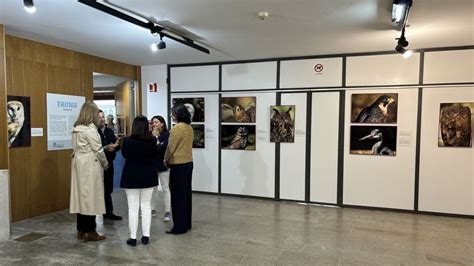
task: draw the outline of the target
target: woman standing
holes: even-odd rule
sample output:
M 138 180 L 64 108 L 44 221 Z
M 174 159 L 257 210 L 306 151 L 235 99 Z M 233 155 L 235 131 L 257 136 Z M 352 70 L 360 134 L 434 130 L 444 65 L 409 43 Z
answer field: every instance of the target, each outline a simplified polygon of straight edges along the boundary
M 168 145 L 169 133 L 165 120 L 162 116 L 155 116 L 152 118 L 153 128 L 153 135 L 156 139 L 156 141 L 158 148 L 157 163 L 157 167 L 159 182 L 162 188 L 164 197 L 165 208 L 164 221 L 167 222 L 171 220 L 171 198 L 169 186 L 169 171 L 167 167 L 163 163 L 165 152 Z
M 87 101 L 82 105 L 79 116 L 74 125 L 72 136 L 73 152 L 72 156 L 71 177 L 70 213 L 77 213 L 77 235 L 78 239 L 86 241 L 97 241 L 104 240 L 105 236 L 98 235 L 96 231 L 96 226 L 95 219 L 96 215 L 101 215 L 105 213 L 104 191 L 104 181 L 103 176 L 104 172 L 108 167 L 108 163 L 102 147 L 101 140 L 98 132 L 99 118 L 99 109 L 94 103 Z
M 144 116 L 137 116 L 132 123 L 132 131 L 131 136 L 123 139 L 121 150 L 124 158 L 126 159 L 121 178 L 121 187 L 125 189 L 128 205 L 130 239 L 127 240 L 127 244 L 133 246 L 137 246 L 137 241 L 136 237 L 139 217 L 138 213 L 139 209 L 141 210 L 142 226 L 142 235 L 141 242 L 145 245 L 149 243 L 151 219 L 151 201 L 153 190 L 158 184 L 158 180 L 155 163 L 157 152 L 156 142 L 149 130 L 148 119 Z
M 184 105 L 179 105 L 172 108 L 172 116 L 173 122 L 177 123 L 171 130 L 169 142 L 164 159 L 164 164 L 169 166 L 170 170 L 170 179 L 171 203 L 173 218 L 173 229 L 165 233 L 173 234 L 182 234 L 191 229 L 192 213 L 192 172 L 193 168 L 192 147 L 194 135 L 193 130 L 190 124 L 191 122 L 190 115 L 187 109 Z

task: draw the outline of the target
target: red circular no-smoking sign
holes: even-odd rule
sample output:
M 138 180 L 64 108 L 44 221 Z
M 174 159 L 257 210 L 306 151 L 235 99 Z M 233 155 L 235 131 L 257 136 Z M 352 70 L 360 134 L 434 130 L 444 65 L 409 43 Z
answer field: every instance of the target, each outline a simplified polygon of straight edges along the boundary
M 317 64 L 314 66 L 314 70 L 319 73 L 320 72 L 322 72 L 324 68 L 322 64 Z

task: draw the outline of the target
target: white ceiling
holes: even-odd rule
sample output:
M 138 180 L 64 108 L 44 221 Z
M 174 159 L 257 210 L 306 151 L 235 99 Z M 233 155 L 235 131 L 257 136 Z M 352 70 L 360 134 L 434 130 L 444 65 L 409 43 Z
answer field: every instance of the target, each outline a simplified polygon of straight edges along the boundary
M 93 75 L 93 84 L 94 90 L 99 90 L 102 88 L 110 89 L 108 88 L 114 87 L 123 82 L 129 80 L 126 78 L 121 77 L 100 73 L 94 72 Z
M 390 11 L 392 0 L 110 0 L 109 2 L 122 6 L 158 20 L 168 20 L 185 28 L 203 38 L 203 42 L 211 47 L 211 54 L 208 55 L 168 39 L 166 49 L 151 53 L 150 44 L 158 39 L 144 29 L 79 3 L 74 0 L 34 0 L 38 10 L 33 15 L 25 12 L 21 0 L 0 0 L 0 23 L 6 25 L 7 34 L 26 38 L 118 61 L 139 65 L 171 64 L 255 59 L 298 56 L 380 51 L 393 50 L 397 41 L 393 40 L 401 34 L 390 25 Z M 406 36 L 410 43 L 409 48 L 421 48 L 474 45 L 474 0 L 415 0 L 410 13 Z M 259 20 L 256 14 L 261 10 L 271 13 L 266 21 Z

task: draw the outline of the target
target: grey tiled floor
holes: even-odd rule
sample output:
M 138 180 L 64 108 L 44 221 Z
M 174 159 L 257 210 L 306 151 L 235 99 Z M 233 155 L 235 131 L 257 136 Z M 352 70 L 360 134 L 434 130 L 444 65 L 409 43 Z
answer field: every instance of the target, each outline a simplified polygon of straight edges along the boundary
M 354 209 L 329 208 L 251 199 L 194 194 L 193 230 L 184 235 L 175 236 L 164 234 L 171 224 L 162 222 L 162 212 L 152 220 L 151 243 L 147 246 L 130 247 L 125 244 L 128 234 L 125 196 L 121 190 L 114 194 L 116 213 L 126 218 L 120 222 L 106 222 L 104 232 L 107 237 L 106 241 L 85 243 L 75 239 L 75 216 L 62 211 L 19 222 L 13 225 L 13 239 L 35 232 L 32 242 L 8 241 L 0 242 L 0 264 L 106 264 L 223 265 L 235 264 L 256 265 L 372 265 L 474 265 L 474 220 Z M 161 194 L 159 207 L 162 211 Z

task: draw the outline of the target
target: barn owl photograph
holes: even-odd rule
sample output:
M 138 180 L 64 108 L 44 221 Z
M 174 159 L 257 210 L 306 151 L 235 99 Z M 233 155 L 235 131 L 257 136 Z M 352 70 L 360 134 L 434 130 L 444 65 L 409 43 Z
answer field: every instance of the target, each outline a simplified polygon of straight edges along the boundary
M 29 114 L 29 97 L 8 96 L 7 109 L 7 131 L 8 147 L 13 147 L 30 146 L 30 137 Z

